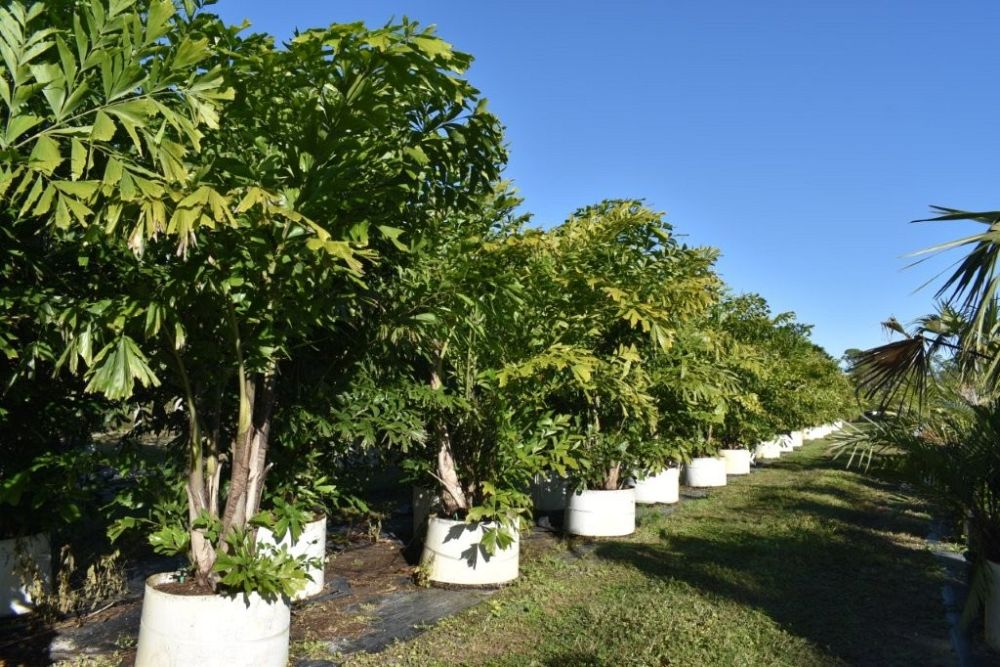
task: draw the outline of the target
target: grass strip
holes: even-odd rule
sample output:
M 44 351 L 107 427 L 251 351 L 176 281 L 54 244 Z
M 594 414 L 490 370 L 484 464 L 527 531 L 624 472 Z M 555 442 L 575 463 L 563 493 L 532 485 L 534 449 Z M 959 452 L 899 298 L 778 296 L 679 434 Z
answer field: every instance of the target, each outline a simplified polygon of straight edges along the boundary
M 924 544 L 930 519 L 928 506 L 897 487 L 850 470 L 828 458 L 824 441 L 817 441 L 745 478 L 730 478 L 729 486 L 712 491 L 707 499 L 687 501 L 667 516 L 656 508 L 640 509 L 638 531 L 630 538 L 602 540 L 582 558 L 568 556 L 569 543 L 540 554 L 525 554 L 521 580 L 481 605 L 440 622 L 417 639 L 396 645 L 381 654 L 352 656 L 347 665 L 524 665 L 953 665 L 939 598 L 942 574 Z

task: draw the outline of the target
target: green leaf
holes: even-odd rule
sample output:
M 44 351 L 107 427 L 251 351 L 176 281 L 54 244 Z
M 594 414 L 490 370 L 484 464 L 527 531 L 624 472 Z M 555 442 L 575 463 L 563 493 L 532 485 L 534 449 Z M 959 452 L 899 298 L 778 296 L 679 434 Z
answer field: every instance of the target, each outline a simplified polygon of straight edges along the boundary
M 393 227 L 382 225 L 378 225 L 377 227 L 382 234 L 389 239 L 392 244 L 398 249 L 402 251 L 408 251 L 409 249 L 406 245 L 399 241 L 400 236 L 403 234 L 403 230 Z
M 110 0 L 108 14 L 109 18 L 116 16 L 126 9 L 135 4 L 135 0 Z
M 29 167 L 50 176 L 59 166 L 63 160 L 58 143 L 54 140 L 47 136 L 41 135 L 36 141 L 33 149 L 29 157 Z
M 145 34 L 145 40 L 147 44 L 157 40 L 169 31 L 169 19 L 175 14 L 176 10 L 174 3 L 169 0 L 155 0 L 150 6 L 147 19 Z
M 157 111 L 156 105 L 152 100 L 142 99 L 133 99 L 106 107 L 105 111 L 110 114 L 114 115 L 125 121 L 129 122 L 138 127 L 144 127 L 148 117 Z
M 76 197 L 88 199 L 95 194 L 100 184 L 100 181 L 90 180 L 88 181 L 56 181 L 52 184 L 61 192 Z
M 159 386 L 159 381 L 148 364 L 147 360 L 133 339 L 123 335 L 114 343 L 110 343 L 98 353 L 96 361 L 99 365 L 92 370 L 86 391 L 94 393 L 100 393 L 113 400 L 124 399 L 132 395 L 136 380 L 143 386 Z
M 5 140 L 6 145 L 13 144 L 19 137 L 29 130 L 41 123 L 44 119 L 38 116 L 27 114 L 22 115 L 15 115 L 8 124 Z
M 44 191 L 32 213 L 35 216 L 41 216 L 47 214 L 50 210 L 56 191 L 54 187 L 50 184 Z
M 175 70 L 188 68 L 192 65 L 196 64 L 207 58 L 211 53 L 208 47 L 208 39 L 199 39 L 193 40 L 189 38 L 185 38 L 180 45 L 171 64 L 171 69 Z
M 71 175 L 74 180 L 78 180 L 81 177 L 86 166 L 87 158 L 87 149 L 80 140 L 73 138 L 71 142 Z
M 103 111 L 98 111 L 91 131 L 91 138 L 96 141 L 103 142 L 108 142 L 113 138 L 116 130 L 116 126 L 113 120 Z
M 23 217 L 36 200 L 41 195 L 43 188 L 43 178 L 39 175 L 33 185 L 24 199 L 18 217 Z
M 439 56 L 446 60 L 450 60 L 452 56 L 452 46 L 439 38 L 422 36 L 418 36 L 413 38 L 415 45 L 426 54 L 433 57 Z

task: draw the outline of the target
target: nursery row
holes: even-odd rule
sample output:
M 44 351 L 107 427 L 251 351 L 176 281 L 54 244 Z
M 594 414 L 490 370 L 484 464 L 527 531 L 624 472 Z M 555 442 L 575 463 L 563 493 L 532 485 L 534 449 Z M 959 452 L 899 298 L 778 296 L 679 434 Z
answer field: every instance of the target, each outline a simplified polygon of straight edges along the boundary
M 555 227 L 534 227 L 502 173 L 506 158 L 502 126 L 464 76 L 471 59 L 412 21 L 375 29 L 352 23 L 305 31 L 286 44 L 224 24 L 194 0 L 53 0 L 28 6 L 16 0 L 0 11 L 0 191 L 4 196 L 0 272 L 0 496 L 2 537 L 102 529 L 111 545 L 145 541 L 157 554 L 188 556 L 190 569 L 149 579 L 142 627 L 179 627 L 169 649 L 140 638 L 139 665 L 173 654 L 174 664 L 263 664 L 261 643 L 273 642 L 275 661 L 287 647 L 288 599 L 317 591 L 321 562 L 288 546 L 297 540 L 324 542 L 310 533 L 325 515 L 367 512 L 360 490 L 370 476 L 393 469 L 427 493 L 430 579 L 450 560 L 469 566 L 458 583 L 479 583 L 480 562 L 516 570 L 516 559 L 503 565 L 532 509 L 531 484 L 539 479 L 568 498 L 567 527 L 583 535 L 622 534 L 639 495 L 684 464 L 692 484 L 717 485 L 727 474 L 800 442 L 804 426 L 834 422 L 855 411 L 849 380 L 791 313 L 773 315 L 763 297 L 733 293 L 715 271 L 716 249 L 683 244 L 662 215 L 633 200 L 608 200 L 580 209 Z M 591 506 L 619 498 L 613 517 Z M 203 612 L 176 611 L 194 600 Z

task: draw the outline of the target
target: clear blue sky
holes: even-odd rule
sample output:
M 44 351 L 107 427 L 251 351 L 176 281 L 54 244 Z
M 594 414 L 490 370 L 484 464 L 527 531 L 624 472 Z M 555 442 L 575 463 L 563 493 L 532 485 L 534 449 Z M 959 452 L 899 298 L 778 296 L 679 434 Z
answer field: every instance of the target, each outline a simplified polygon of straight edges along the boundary
M 735 290 L 761 292 L 777 311 L 793 310 L 814 326 L 814 339 L 836 357 L 847 347 L 867 347 L 886 341 L 878 322 L 892 314 L 904 322 L 931 310 L 932 291 L 911 292 L 936 272 L 927 267 L 905 270 L 901 255 L 968 232 L 963 225 L 910 225 L 907 221 L 925 216 L 930 204 L 985 210 L 1000 208 L 1000 96 L 999 1 L 847 0 L 812 2 L 799 0 L 497 1 L 338 0 L 223 0 L 213 9 L 233 23 L 248 18 L 256 29 L 287 39 L 295 29 L 361 19 L 374 26 L 404 15 L 437 27 L 443 38 L 477 58 L 469 74 L 506 126 L 512 156 L 506 175 L 517 184 L 537 224 L 551 227 L 577 207 L 609 197 L 640 197 L 667 216 L 692 242 L 721 248 L 720 272 Z

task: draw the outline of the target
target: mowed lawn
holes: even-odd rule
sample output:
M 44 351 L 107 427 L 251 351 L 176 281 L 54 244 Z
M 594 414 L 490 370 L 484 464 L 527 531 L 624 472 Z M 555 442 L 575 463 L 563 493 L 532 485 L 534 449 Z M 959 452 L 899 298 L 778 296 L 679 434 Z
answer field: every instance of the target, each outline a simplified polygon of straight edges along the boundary
M 352 656 L 346 665 L 797 665 L 953 665 L 939 594 L 942 575 L 924 544 L 930 521 L 929 507 L 893 486 L 849 470 L 827 456 L 825 442 L 817 441 L 722 489 L 713 490 L 706 499 L 690 500 L 666 515 L 661 508 L 639 509 L 639 530 L 630 538 L 568 542 L 526 550 L 520 580 L 483 604 L 443 621 L 419 637 L 376 655 Z

